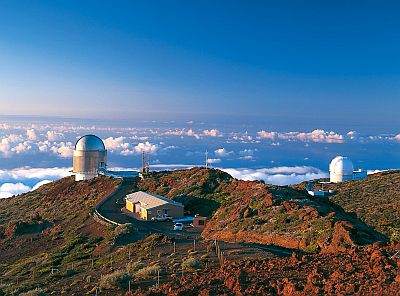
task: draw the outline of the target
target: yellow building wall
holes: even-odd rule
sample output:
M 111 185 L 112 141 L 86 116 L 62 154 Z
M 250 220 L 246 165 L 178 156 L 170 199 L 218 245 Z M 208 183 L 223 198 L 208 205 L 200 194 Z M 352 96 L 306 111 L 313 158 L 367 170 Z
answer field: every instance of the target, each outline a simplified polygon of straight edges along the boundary
M 131 201 L 126 201 L 126 209 L 131 212 L 134 212 L 135 211 L 134 207 L 134 203 L 130 202 Z
M 141 219 L 148 220 L 147 210 L 143 208 L 141 208 L 140 211 L 140 215 Z

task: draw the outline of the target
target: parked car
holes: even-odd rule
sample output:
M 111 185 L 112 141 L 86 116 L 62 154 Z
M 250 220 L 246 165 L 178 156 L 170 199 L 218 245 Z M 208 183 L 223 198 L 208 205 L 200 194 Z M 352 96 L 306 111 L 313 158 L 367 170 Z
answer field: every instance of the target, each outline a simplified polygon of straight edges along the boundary
M 167 215 L 162 215 L 164 216 L 160 216 L 152 217 L 151 220 L 153 221 L 157 221 L 161 222 L 166 221 L 172 221 L 172 217 Z
M 182 223 L 175 223 L 173 229 L 175 231 L 182 231 L 184 226 L 183 225 Z

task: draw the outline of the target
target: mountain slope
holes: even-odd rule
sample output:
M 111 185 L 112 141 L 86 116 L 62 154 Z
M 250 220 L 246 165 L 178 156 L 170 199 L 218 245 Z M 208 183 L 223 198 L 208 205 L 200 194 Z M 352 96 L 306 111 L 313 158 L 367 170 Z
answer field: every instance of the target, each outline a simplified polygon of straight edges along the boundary
M 374 227 L 379 231 L 387 235 L 391 240 L 400 241 L 400 171 L 393 171 L 391 172 L 386 172 L 369 175 L 367 179 L 361 181 L 347 182 L 335 185 L 336 194 L 330 198 L 331 201 L 341 206 L 347 211 L 356 213 L 358 217 L 366 223 Z
M 92 218 L 91 214 L 96 203 L 115 191 L 120 182 L 119 180 L 102 177 L 89 181 L 75 182 L 72 176 L 42 186 L 34 191 L 14 197 L 0 200 L 0 276 L 6 284 L 5 288 L 13 295 L 17 295 L 21 292 L 37 286 L 56 286 L 62 278 L 58 279 L 51 275 L 53 270 L 72 269 L 67 265 L 81 262 L 84 258 L 89 258 L 100 241 L 105 237 L 110 235 L 110 230 L 99 224 Z
M 251 242 L 277 245 L 288 248 L 301 249 L 313 252 L 322 249 L 328 251 L 343 250 L 348 246 L 368 244 L 377 241 L 386 241 L 385 237 L 355 217 L 346 213 L 341 207 L 323 200 L 310 198 L 303 190 L 299 190 L 289 187 L 274 186 L 255 181 L 242 181 L 236 180 L 227 174 L 215 169 L 194 168 L 189 170 L 171 172 L 153 173 L 139 183 L 141 189 L 168 196 L 176 200 L 182 201 L 193 213 L 208 214 L 215 212 L 203 233 L 204 238 L 238 242 Z M 214 207 L 207 212 L 201 207 L 195 207 L 199 203 L 204 205 L 204 200 L 208 204 L 215 202 Z
M 18 295 L 39 287 L 50 295 L 94 295 L 100 286 L 103 290 L 99 295 L 125 295 L 128 288 L 127 279 L 131 280 L 133 295 L 196 295 L 204 288 L 204 295 L 223 293 L 227 295 L 281 295 L 285 294 L 312 295 L 310 288 L 319 293 L 334 294 L 335 290 L 350 294 L 357 291 L 362 294 L 370 294 L 373 289 L 390 292 L 397 290 L 400 280 L 395 245 L 387 246 L 379 244 L 363 246 L 386 238 L 342 207 L 329 201 L 311 198 L 300 188 L 273 186 L 260 182 L 240 181 L 223 172 L 213 169 L 195 168 L 190 170 L 152 173 L 144 179 L 133 182 L 131 189 L 148 191 L 164 195 L 183 202 L 189 212 L 210 214 L 210 221 L 202 234 L 205 239 L 196 241 L 195 252 L 193 240 L 181 235 L 177 240 L 176 253 L 172 238 L 161 235 L 153 235 L 137 242 L 137 229 L 131 229 L 127 225 L 112 227 L 98 223 L 92 216 L 94 207 L 97 203 L 120 187 L 121 181 L 100 176 L 92 181 L 74 182 L 73 178 L 66 178 L 43 186 L 35 191 L 8 199 L 0 200 L 0 270 L 0 294 L 4 291 L 9 295 Z M 278 258 L 264 247 L 244 244 L 244 242 L 275 245 L 291 248 L 292 258 Z M 375 186 L 390 187 L 389 192 L 397 196 L 392 177 L 374 180 Z M 149 271 L 161 268 L 162 286 L 155 292 L 150 288 L 156 284 L 157 277 Z M 214 239 L 218 240 L 224 252 L 223 263 L 216 253 Z M 191 262 L 195 267 L 182 274 L 184 266 Z M 398 213 L 393 211 L 394 220 L 399 219 Z M 221 241 L 234 242 L 239 244 L 222 243 Z M 353 184 L 338 184 L 345 187 Z M 371 215 L 371 224 L 376 222 Z

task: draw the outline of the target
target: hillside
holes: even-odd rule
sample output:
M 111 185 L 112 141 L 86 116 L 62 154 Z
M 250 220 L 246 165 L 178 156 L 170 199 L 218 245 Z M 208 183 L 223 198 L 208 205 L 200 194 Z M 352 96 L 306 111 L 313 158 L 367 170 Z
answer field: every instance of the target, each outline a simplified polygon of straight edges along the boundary
M 353 215 L 332 202 L 311 198 L 300 188 L 273 186 L 258 182 L 240 181 L 223 172 L 213 169 L 196 168 L 188 170 L 151 173 L 143 180 L 129 181 L 126 190 L 143 190 L 164 195 L 184 203 L 186 210 L 210 216 L 210 221 L 194 247 L 192 237 L 154 234 L 141 239 L 140 229 L 127 225 L 112 227 L 99 222 L 92 215 L 95 205 L 105 197 L 120 190 L 121 181 L 104 177 L 90 181 L 74 182 L 73 178 L 67 178 L 45 185 L 35 191 L 0 201 L 0 295 L 18 295 L 30 291 L 28 295 L 95 295 L 125 295 L 131 282 L 132 295 L 253 295 L 314 295 L 324 293 L 328 295 L 357 293 L 370 295 L 374 289 L 391 295 L 400 289 L 399 261 L 395 255 L 399 245 L 370 244 L 387 238 Z M 390 178 L 382 178 L 373 182 L 382 182 L 382 187 L 393 186 Z M 282 246 L 288 249 L 271 248 L 264 245 Z M 160 287 L 156 289 L 158 271 L 160 275 Z M 394 219 L 399 220 L 398 212 L 393 211 Z M 371 215 L 371 224 L 376 223 Z M 391 194 L 398 195 L 393 188 Z M 213 241 L 218 241 L 218 249 Z
M 334 189 L 338 192 L 329 199 L 344 208 L 346 211 L 356 213 L 358 217 L 366 223 L 372 226 L 377 230 L 385 234 L 393 240 L 400 241 L 400 172 L 397 171 L 372 174 L 366 180 L 350 182 L 346 182 L 342 184 L 335 185 Z
M 188 170 L 182 170 L 151 173 L 149 176 L 139 182 L 138 187 L 142 190 L 169 197 L 184 204 L 187 211 L 206 216 L 211 216 L 229 197 L 229 193 L 225 191 L 226 186 L 232 182 L 233 178 L 228 174 L 219 170 L 207 170 L 200 168 L 195 168 Z
M 218 269 L 210 268 L 198 273 L 192 273 L 165 284 L 151 292 L 145 292 L 134 295 L 142 296 L 167 295 L 171 296 L 200 295 L 282 295 L 289 296 L 296 295 L 300 296 L 321 295 L 385 295 L 390 296 L 399 295 L 400 287 L 400 275 L 397 270 L 400 265 L 400 258 L 395 261 L 390 256 L 396 251 L 395 247 L 382 247 L 375 245 L 349 254 L 324 254 L 301 256 L 295 255 L 285 258 L 238 260 L 230 260 Z
M 4 280 L 8 279 L 10 284 L 16 280 L 16 276 L 29 278 L 25 285 L 18 284 L 19 288 L 23 290 L 28 289 L 30 285 L 35 286 L 34 281 L 30 278 L 33 274 L 44 279 L 39 282 L 45 282 L 50 278 L 52 268 L 60 268 L 67 264 L 82 258 L 89 257 L 100 240 L 111 232 L 105 227 L 99 228 L 97 222 L 93 219 L 91 214 L 96 203 L 114 191 L 120 182 L 119 180 L 101 177 L 91 181 L 75 182 L 72 176 L 42 186 L 37 190 L 18 196 L 6 199 L 0 199 L 0 272 L 6 272 L 2 276 Z M 55 285 L 57 281 L 53 279 Z
M 239 181 L 218 170 L 208 170 L 195 168 L 190 170 L 161 173 L 154 173 L 139 183 L 139 188 L 152 192 L 165 195 L 182 202 L 194 213 L 213 215 L 203 234 L 204 238 L 235 242 L 250 242 L 276 245 L 293 249 L 300 249 L 311 252 L 320 250 L 329 251 L 340 249 L 342 250 L 349 246 L 366 244 L 378 241 L 386 241 L 385 237 L 352 215 L 347 214 L 341 207 L 323 200 L 309 198 L 302 190 L 289 187 L 274 186 L 254 181 Z M 210 206 L 205 210 L 205 205 Z

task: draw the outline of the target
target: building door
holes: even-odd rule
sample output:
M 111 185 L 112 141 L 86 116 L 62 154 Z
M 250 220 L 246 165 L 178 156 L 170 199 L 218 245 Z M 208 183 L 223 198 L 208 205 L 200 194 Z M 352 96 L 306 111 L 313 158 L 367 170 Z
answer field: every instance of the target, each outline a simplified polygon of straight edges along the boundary
M 140 213 L 140 203 L 135 203 L 135 213 Z

